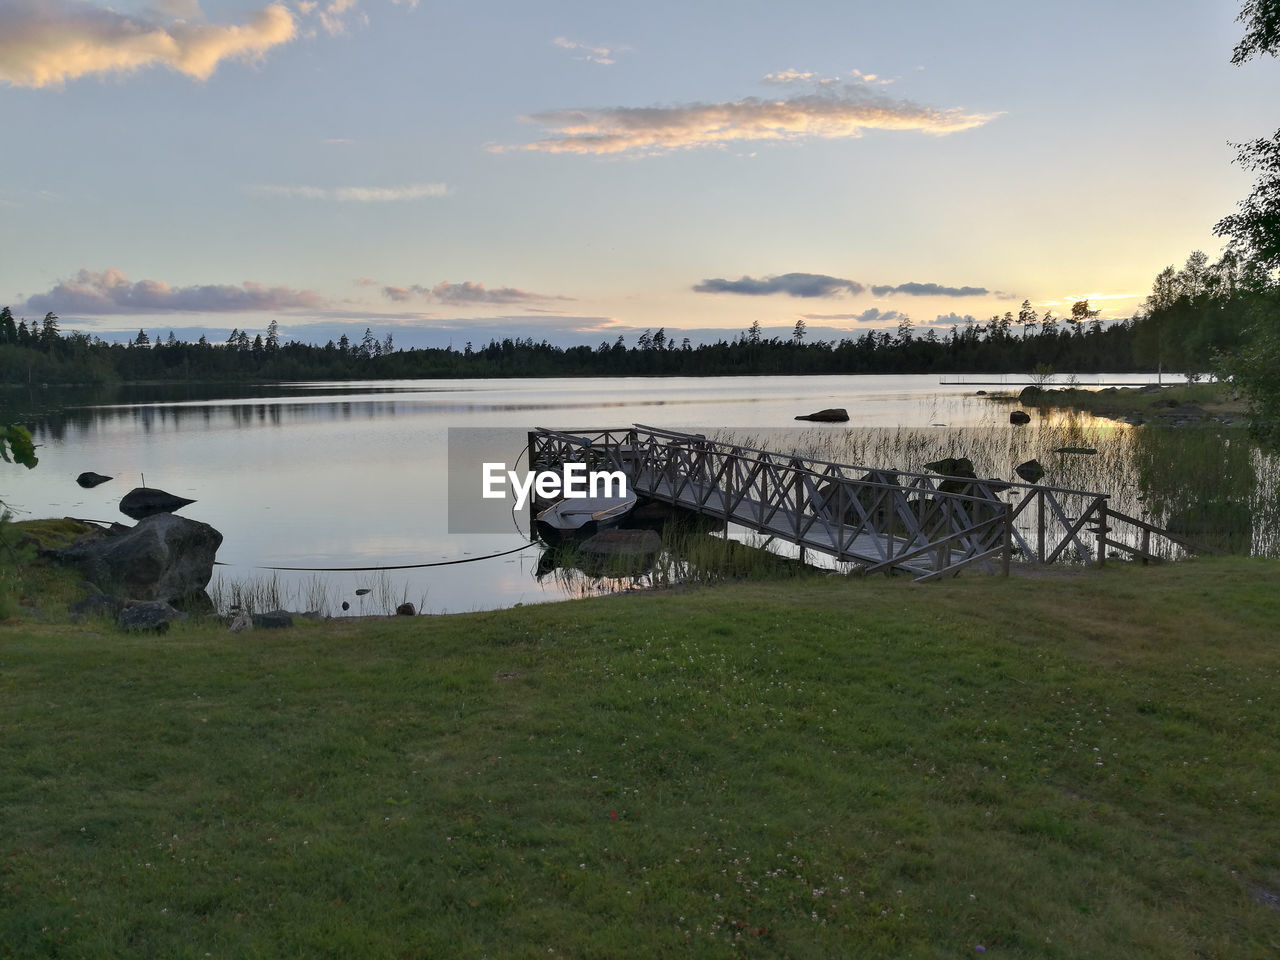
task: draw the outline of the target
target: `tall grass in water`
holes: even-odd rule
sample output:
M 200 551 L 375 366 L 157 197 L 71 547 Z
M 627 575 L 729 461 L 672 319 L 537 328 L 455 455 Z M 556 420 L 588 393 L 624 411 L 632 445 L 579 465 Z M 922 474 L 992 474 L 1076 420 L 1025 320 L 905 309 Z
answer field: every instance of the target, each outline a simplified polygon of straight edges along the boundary
M 802 429 L 761 434 L 725 433 L 716 439 L 762 449 L 791 452 L 808 458 L 871 468 L 926 472 L 925 464 L 948 457 L 968 457 L 978 476 L 1021 483 L 1013 468 L 1031 459 L 1038 459 L 1046 471 L 1039 485 L 1106 494 L 1112 509 L 1185 534 L 1189 539 L 1218 549 L 1280 557 L 1280 457 L 1253 446 L 1242 429 L 1218 426 L 1188 427 L 1101 425 L 1092 417 L 1067 416 L 1042 419 L 1026 427 Z
M 223 616 L 237 610 L 252 614 L 278 610 L 313 613 L 323 617 L 333 616 L 345 598 L 351 609 L 341 612 L 353 615 L 391 615 L 409 599 L 407 583 L 398 588 L 386 571 L 378 571 L 372 579 L 360 582 L 357 593 L 343 593 L 340 588 L 321 575 L 313 575 L 290 586 L 274 572 L 266 576 L 242 579 L 232 579 L 216 574 L 208 589 L 216 610 Z M 426 597 L 424 593 L 414 607 L 419 613 L 425 609 Z

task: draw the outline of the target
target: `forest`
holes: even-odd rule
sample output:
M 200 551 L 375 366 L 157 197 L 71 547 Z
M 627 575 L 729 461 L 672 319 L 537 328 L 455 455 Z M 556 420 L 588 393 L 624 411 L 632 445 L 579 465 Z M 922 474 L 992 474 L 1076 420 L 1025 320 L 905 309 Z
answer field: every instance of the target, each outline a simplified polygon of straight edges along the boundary
M 274 320 L 260 333 L 235 328 L 224 342 L 210 342 L 204 335 L 194 342 L 141 330 L 130 342 L 110 342 L 80 331 L 63 331 L 54 312 L 30 324 L 0 309 L 0 376 L 9 384 L 86 384 L 184 379 L 212 381 L 236 380 L 363 379 L 576 376 L 693 376 L 799 374 L 1022 372 L 1048 368 L 1078 373 L 1166 369 L 1199 375 L 1210 371 L 1210 349 L 1230 323 L 1230 308 L 1218 302 L 1222 287 L 1216 267 L 1204 266 L 1193 280 L 1171 270 L 1168 295 L 1152 318 L 1104 323 L 1085 300 L 1075 303 L 1069 315 L 1040 314 L 1025 300 L 1018 313 L 921 333 L 906 319 L 894 330 L 868 330 L 859 336 L 837 340 L 810 340 L 803 320 L 798 320 L 790 338 L 763 337 L 758 322 L 728 339 L 697 346 L 662 329 L 644 331 L 629 345 L 624 336 L 592 346 L 562 347 L 518 335 L 460 349 L 434 348 L 396 349 L 391 333 L 380 339 L 369 327 L 357 338 L 345 336 L 321 345 L 280 339 Z M 1184 344 L 1179 329 L 1190 318 L 1212 317 L 1211 330 L 1194 344 Z

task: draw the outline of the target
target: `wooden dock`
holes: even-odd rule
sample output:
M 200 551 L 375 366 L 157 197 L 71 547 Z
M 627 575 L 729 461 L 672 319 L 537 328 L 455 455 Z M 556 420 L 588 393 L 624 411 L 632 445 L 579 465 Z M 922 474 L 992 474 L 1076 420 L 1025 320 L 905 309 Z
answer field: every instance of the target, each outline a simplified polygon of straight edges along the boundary
M 1067 557 L 1103 564 L 1109 549 L 1145 560 L 1161 559 L 1152 549 L 1151 537 L 1161 537 L 1187 550 L 1194 548 L 1146 522 L 1109 510 L 1105 494 L 1028 484 L 969 479 L 834 463 L 741 446 L 687 433 L 636 425 L 621 429 L 536 430 L 528 433 L 530 463 L 538 470 L 581 461 L 594 470 L 622 471 L 636 494 L 723 520 L 862 567 L 867 572 L 903 571 L 922 581 L 953 575 L 970 566 L 1007 574 L 1013 556 L 1049 564 Z

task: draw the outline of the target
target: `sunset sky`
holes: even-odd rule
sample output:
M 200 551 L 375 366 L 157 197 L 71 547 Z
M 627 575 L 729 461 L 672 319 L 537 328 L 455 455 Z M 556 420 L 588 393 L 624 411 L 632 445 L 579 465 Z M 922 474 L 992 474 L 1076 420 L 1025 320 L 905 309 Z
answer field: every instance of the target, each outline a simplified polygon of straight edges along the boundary
M 224 336 L 234 327 L 258 333 L 274 318 L 285 340 L 392 333 L 400 346 L 481 343 L 496 335 L 594 344 L 651 329 L 700 340 L 732 336 L 757 320 L 768 334 L 788 335 L 799 317 L 822 339 L 856 336 L 909 315 L 919 330 L 1018 309 L 1023 299 L 1062 315 L 1081 297 L 1113 319 L 1134 313 L 1159 270 L 1201 248 L 1215 258 L 1221 247 L 1211 229 L 1250 189 L 1231 144 L 1271 134 L 1280 122 L 1280 65 L 1269 59 L 1231 67 L 1239 4 L 1214 0 L 1117 0 L 1053 3 L 898 0 L 827 2 L 513 2 L 177 0 L 0 0 L 0 301 L 30 321 L 53 309 L 66 329 Z

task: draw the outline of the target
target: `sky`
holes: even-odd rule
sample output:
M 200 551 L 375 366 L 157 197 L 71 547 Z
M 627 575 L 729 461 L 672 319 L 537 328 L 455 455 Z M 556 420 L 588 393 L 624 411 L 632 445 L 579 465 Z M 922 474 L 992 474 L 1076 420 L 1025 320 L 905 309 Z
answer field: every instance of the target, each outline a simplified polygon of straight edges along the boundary
M 1267 57 L 1236 68 L 1229 59 L 1241 32 L 1234 0 L 1080 0 L 1070 3 L 862 0 L 577 2 L 382 0 L 0 0 L 0 302 L 30 321 L 54 310 L 63 328 L 114 338 L 140 330 L 224 339 L 234 327 L 314 343 L 371 329 L 401 346 L 480 344 L 504 336 L 594 345 L 651 330 L 700 341 L 731 338 L 757 321 L 766 334 L 787 337 L 802 318 L 812 340 L 854 337 L 910 319 L 918 332 L 1019 309 L 1023 299 L 1061 316 L 1084 297 L 1109 320 L 1135 314 L 1160 270 L 1199 249 L 1216 258 L 1223 245 L 1211 230 L 1249 192 L 1251 176 L 1233 165 L 1236 143 L 1270 135 L 1280 122 L 1280 65 Z

